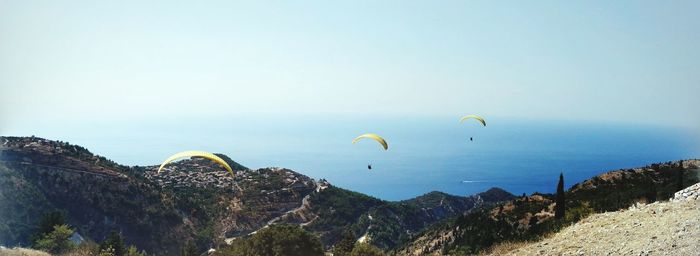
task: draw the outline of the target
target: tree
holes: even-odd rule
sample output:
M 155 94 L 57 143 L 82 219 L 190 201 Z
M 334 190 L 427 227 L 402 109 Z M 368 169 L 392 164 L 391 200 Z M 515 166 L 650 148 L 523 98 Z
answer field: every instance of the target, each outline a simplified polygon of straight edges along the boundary
M 347 229 L 344 233 L 342 238 L 341 239 L 333 248 L 332 252 L 334 256 L 344 256 L 349 255 L 352 251 L 355 245 L 356 238 L 352 231 L 353 230 Z
M 34 243 L 38 240 L 43 238 L 50 233 L 53 232 L 55 227 L 67 224 L 67 219 L 65 213 L 58 211 L 48 212 L 43 214 L 40 220 L 35 228 L 35 233 L 31 236 L 30 240 Z
M 181 251 L 181 256 L 198 256 L 198 250 L 196 246 L 192 241 L 188 241 L 184 246 Z
M 300 227 L 296 225 L 274 225 L 261 230 L 246 240 L 241 239 L 237 239 L 233 241 L 230 247 L 223 251 L 223 255 L 234 256 L 324 256 L 323 247 L 318 237 L 304 230 Z
M 529 229 L 529 233 L 535 235 L 539 235 L 540 229 L 537 222 L 538 222 L 538 219 L 536 215 L 531 215 L 528 220 Z
M 75 244 L 68 238 L 73 234 L 73 230 L 69 226 L 65 225 L 57 225 L 53 227 L 53 231 L 47 234 L 42 238 L 37 240 L 35 243 L 35 248 L 46 251 L 51 253 L 58 254 L 68 251 L 75 248 Z
M 559 182 L 558 182 L 556 198 L 555 217 L 558 219 L 562 219 L 565 215 L 565 197 L 564 184 L 564 180 L 563 173 L 560 173 Z
M 123 239 L 119 233 L 113 230 L 110 234 L 100 245 L 100 251 L 109 251 L 110 247 L 113 251 L 113 255 L 118 256 L 124 256 L 126 251 L 126 247 L 125 247 Z
M 647 194 L 646 192 L 647 203 L 652 203 L 656 201 L 657 199 L 657 192 L 656 185 L 653 181 L 653 180 L 649 182 L 649 185 L 647 185 L 648 189 Z
M 131 247 L 130 245 L 126 251 L 125 256 L 145 256 L 147 255 L 145 251 L 141 251 L 140 253 L 136 247 L 132 245 Z
M 677 174 L 677 184 L 676 191 L 679 191 L 684 189 L 685 188 L 683 184 L 683 179 L 684 171 L 681 163 L 681 168 L 678 169 Z
M 352 251 L 349 255 L 352 256 L 385 256 L 384 252 L 378 248 L 367 243 L 357 243 L 359 244 L 355 245 Z
M 114 248 L 110 247 L 103 249 L 101 249 L 98 255 L 99 256 L 115 256 Z

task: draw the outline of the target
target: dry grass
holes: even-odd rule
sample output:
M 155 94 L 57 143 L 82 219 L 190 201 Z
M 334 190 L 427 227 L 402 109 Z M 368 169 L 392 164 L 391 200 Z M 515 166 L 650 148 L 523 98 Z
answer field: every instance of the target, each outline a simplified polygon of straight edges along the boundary
M 51 256 L 48 253 L 41 251 L 23 248 L 11 248 L 13 249 L 5 248 L 0 248 L 0 256 Z
M 595 214 L 581 221 L 537 242 L 529 243 L 504 243 L 481 253 L 491 255 L 638 255 L 698 255 L 700 248 L 698 237 L 700 237 L 700 201 L 683 201 L 681 202 L 668 202 L 639 205 L 623 211 Z
M 514 242 L 508 241 L 493 246 L 479 253 L 479 255 L 503 255 L 508 253 L 514 250 L 522 247 L 530 243 L 528 242 Z

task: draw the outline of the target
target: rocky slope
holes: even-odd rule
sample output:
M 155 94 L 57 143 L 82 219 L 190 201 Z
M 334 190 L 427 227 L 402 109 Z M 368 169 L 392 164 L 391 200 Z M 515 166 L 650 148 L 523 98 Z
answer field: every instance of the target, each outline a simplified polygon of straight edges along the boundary
M 163 173 L 155 173 L 157 166 L 123 166 L 103 157 L 94 155 L 84 148 L 63 142 L 31 137 L 0 137 L 0 238 L 0 244 L 8 245 L 27 244 L 34 225 L 43 213 L 55 210 L 66 211 L 70 224 L 82 235 L 100 242 L 112 229 L 121 232 L 128 243 L 157 254 L 168 255 L 176 254 L 185 242 L 194 241 L 202 250 L 223 245 L 227 239 L 243 236 L 275 223 L 292 223 L 301 225 L 320 236 L 326 247 L 331 247 L 347 228 L 359 236 L 365 235 L 371 243 L 390 250 L 427 227 L 447 218 L 455 217 L 481 204 L 509 199 L 513 196 L 502 190 L 493 190 L 481 196 L 462 197 L 433 192 L 414 199 L 398 202 L 388 202 L 333 186 L 326 181 L 317 181 L 285 168 L 268 168 L 250 170 L 221 154 L 237 172 L 233 177 L 219 166 L 209 161 L 195 158 L 170 164 Z
M 575 223 L 589 215 L 598 212 L 617 211 L 638 203 L 651 203 L 660 200 L 669 200 L 675 192 L 700 181 L 700 160 L 686 160 L 651 165 L 646 167 L 613 171 L 601 174 L 571 187 L 566 193 L 567 202 L 566 206 L 567 212 L 563 219 L 554 219 L 554 195 L 538 194 L 522 197 L 489 207 L 479 207 L 456 219 L 426 230 L 400 248 L 399 254 L 406 255 L 445 254 L 456 255 L 477 253 L 495 244 L 535 240 L 542 236 L 555 232 L 565 226 Z
M 431 192 L 413 199 L 396 202 L 389 202 L 376 199 L 357 193 L 327 185 L 319 192 L 310 196 L 308 208 L 285 217 L 284 222 L 299 223 L 304 225 L 306 229 L 320 234 L 324 244 L 331 245 L 337 242 L 344 230 L 349 229 L 359 238 L 383 249 L 394 249 L 399 245 L 408 241 L 416 234 L 428 227 L 446 219 L 458 216 L 478 206 L 513 199 L 513 195 L 500 189 L 494 188 L 486 192 L 467 197 L 455 196 L 439 192 Z
M 170 165 L 168 172 L 155 173 L 155 166 L 143 167 L 126 167 L 90 153 L 85 149 L 65 143 L 35 138 L 5 138 L 0 138 L 2 146 L 0 153 L 0 212 L 0 243 L 8 245 L 27 244 L 27 238 L 42 213 L 53 210 L 60 210 L 67 213 L 69 222 L 82 235 L 100 241 L 112 230 L 120 231 L 126 238 L 127 242 L 147 251 L 167 255 L 177 254 L 185 241 L 195 241 L 201 248 L 222 243 L 225 236 L 244 235 L 259 229 L 269 220 L 300 205 L 303 197 L 314 191 L 316 185 L 312 179 L 287 169 L 277 168 L 267 168 L 256 170 L 241 169 L 239 164 L 236 176 L 232 177 L 220 167 L 199 159 L 186 160 Z
M 526 244 L 519 248 L 507 251 L 494 251 L 491 255 L 697 255 L 700 251 L 700 202 L 698 198 L 700 191 L 700 182 L 677 193 L 671 202 L 657 202 L 649 204 L 638 204 L 620 212 L 610 212 L 592 215 L 552 236 L 536 243 Z

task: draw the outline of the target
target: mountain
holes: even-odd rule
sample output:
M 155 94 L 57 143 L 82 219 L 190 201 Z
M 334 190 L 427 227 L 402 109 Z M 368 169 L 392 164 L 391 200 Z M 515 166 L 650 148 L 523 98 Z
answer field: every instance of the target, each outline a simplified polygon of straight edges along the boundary
M 434 192 L 409 200 L 389 202 L 337 187 L 324 180 L 317 181 L 291 170 L 282 168 L 265 168 L 251 170 L 222 154 L 217 154 L 228 162 L 236 172 L 234 177 L 216 164 L 204 159 L 194 158 L 169 164 L 164 172 L 156 173 L 157 166 L 123 166 L 77 145 L 34 137 L 0 137 L 0 206 L 0 243 L 9 246 L 27 244 L 36 224 L 45 212 L 64 211 L 70 225 L 82 236 L 99 242 L 115 229 L 125 237 L 126 243 L 159 255 L 177 255 L 184 244 L 194 242 L 200 251 L 225 245 L 237 237 L 246 236 L 270 225 L 284 223 L 297 224 L 318 235 L 327 249 L 337 242 L 345 230 L 351 230 L 359 238 L 385 249 L 393 249 L 408 241 L 428 227 L 447 219 L 462 215 L 474 208 L 514 198 L 511 194 L 496 188 L 474 196 L 464 197 Z
M 67 213 L 69 222 L 83 236 L 102 241 L 113 229 L 121 232 L 126 238 L 127 243 L 135 245 L 140 249 L 165 255 L 177 254 L 184 242 L 193 241 L 203 248 L 213 244 L 221 244 L 226 235 L 238 235 L 250 233 L 262 227 L 265 222 L 299 205 L 303 197 L 315 190 L 315 183 L 312 179 L 286 169 L 276 168 L 267 168 L 256 170 L 239 169 L 235 178 L 219 167 L 200 159 L 179 162 L 169 166 L 167 172 L 155 173 L 156 166 L 140 167 L 128 167 L 117 164 L 103 157 L 93 155 L 84 148 L 60 142 L 36 138 L 3 137 L 0 141 L 2 148 L 0 152 L 0 202 L 4 207 L 0 208 L 0 243 L 7 245 L 27 244 L 33 227 L 43 213 L 58 210 Z
M 592 214 L 617 211 L 639 203 L 652 203 L 658 201 L 671 199 L 676 192 L 700 181 L 700 160 L 684 160 L 680 161 L 654 164 L 645 167 L 619 170 L 604 173 L 574 185 L 566 193 L 566 215 L 561 219 L 554 218 L 555 196 L 551 194 L 536 194 L 520 197 L 494 205 L 478 207 L 454 220 L 449 219 L 424 231 L 398 249 L 400 255 L 419 255 L 431 253 L 457 255 L 478 253 L 500 243 L 516 243 L 538 239 L 579 221 Z
M 331 185 L 322 185 L 319 189 L 319 193 L 315 193 L 310 196 L 307 208 L 284 217 L 284 222 L 304 225 L 306 229 L 320 234 L 323 242 L 327 245 L 335 244 L 340 238 L 344 230 L 349 229 L 358 237 L 383 249 L 393 249 L 400 244 L 408 241 L 418 232 L 442 220 L 455 217 L 469 211 L 477 206 L 494 203 L 515 197 L 500 189 L 495 188 L 483 193 L 472 196 L 464 197 L 451 195 L 440 192 L 431 192 L 412 199 L 395 202 L 384 201 L 354 192 L 335 187 Z

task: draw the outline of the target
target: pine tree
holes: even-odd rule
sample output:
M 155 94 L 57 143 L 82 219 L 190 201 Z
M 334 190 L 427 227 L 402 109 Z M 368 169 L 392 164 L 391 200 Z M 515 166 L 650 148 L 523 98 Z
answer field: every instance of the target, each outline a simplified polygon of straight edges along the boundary
M 51 233 L 45 235 L 45 237 L 36 241 L 34 247 L 38 249 L 46 251 L 51 253 L 58 254 L 68 251 L 74 248 L 75 244 L 70 240 L 70 236 L 73 234 L 73 230 L 67 225 L 56 225 Z
M 30 239 L 33 243 L 54 231 L 54 226 L 67 225 L 67 221 L 66 214 L 60 211 L 53 211 L 49 212 L 43 214 L 39 222 L 35 228 L 35 230 Z
M 563 173 L 560 173 L 559 182 L 558 182 L 556 198 L 555 217 L 558 219 L 562 219 L 565 215 L 565 199 L 564 182 Z

